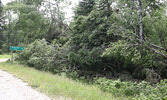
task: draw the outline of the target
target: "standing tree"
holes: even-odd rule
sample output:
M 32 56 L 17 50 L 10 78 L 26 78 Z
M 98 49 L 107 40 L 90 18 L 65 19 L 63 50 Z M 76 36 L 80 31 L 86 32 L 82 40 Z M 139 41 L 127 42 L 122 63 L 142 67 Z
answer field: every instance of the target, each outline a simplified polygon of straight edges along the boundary
M 46 19 L 37 9 L 37 8 L 30 5 L 27 5 L 21 2 L 13 2 L 8 4 L 7 5 L 5 8 L 6 15 L 9 16 L 8 19 L 9 23 L 10 22 L 7 26 L 8 30 L 7 28 L 6 32 L 9 31 L 10 31 L 9 34 L 11 38 L 9 38 L 9 41 L 14 45 L 21 43 L 25 43 L 28 44 L 32 42 L 36 39 L 41 39 L 45 37 L 46 36 L 47 28 L 47 24 L 48 24 Z M 9 14 L 15 14 L 15 17 L 13 17 Z M 12 40 L 13 39 L 15 40 Z
M 94 9 L 95 1 L 96 0 L 83 0 L 81 1 L 80 1 L 78 6 L 75 12 L 75 17 L 79 16 L 80 15 L 86 16 Z
M 69 56 L 69 60 L 71 64 L 71 66 L 80 70 L 87 70 L 100 71 L 104 70 L 119 73 L 123 71 L 128 71 L 131 75 L 136 70 L 138 70 L 138 66 L 146 67 L 148 66 L 152 67 L 156 66 L 154 60 L 156 55 L 162 60 L 162 61 L 166 61 L 162 58 L 163 57 L 167 58 L 165 46 L 163 47 L 160 45 L 163 44 L 164 45 L 166 37 L 162 38 L 162 36 L 166 36 L 164 31 L 165 24 L 160 24 L 161 28 L 156 25 L 158 23 L 162 23 L 161 21 L 151 22 L 153 24 L 148 24 L 151 18 L 157 18 L 154 13 L 158 11 L 163 7 L 161 1 L 153 0 L 121 0 L 117 1 L 111 0 L 100 0 L 95 2 L 95 5 L 90 8 L 95 8 L 90 11 L 86 9 L 88 2 L 87 2 L 83 6 L 82 1 L 75 13 L 75 20 L 71 25 L 73 29 L 72 38 L 70 39 L 71 47 L 71 52 Z M 158 31 L 159 36 L 155 35 L 154 40 L 153 39 L 153 33 L 155 33 L 155 30 Z M 151 29 L 147 27 L 153 27 Z M 85 10 L 80 9 L 85 8 Z M 161 18 L 164 20 L 166 18 Z M 158 56 L 155 53 L 159 54 Z M 163 56 L 159 57 L 159 55 Z
M 3 32 L 2 34 L 3 30 L 3 22 L 2 9 L 2 4 L 1 0 L 0 1 L 0 54 L 2 52 L 1 49 L 2 49 L 3 41 L 4 40 L 3 37 Z

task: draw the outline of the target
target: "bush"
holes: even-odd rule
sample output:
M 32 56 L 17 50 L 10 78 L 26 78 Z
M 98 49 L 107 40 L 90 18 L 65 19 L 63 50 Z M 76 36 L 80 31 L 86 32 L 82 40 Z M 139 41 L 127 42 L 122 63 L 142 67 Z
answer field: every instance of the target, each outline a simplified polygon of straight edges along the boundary
M 91 71 L 89 70 L 93 71 L 91 70 L 96 71 L 97 71 L 103 66 L 99 66 L 99 64 L 101 61 L 100 56 L 99 58 L 100 49 L 98 48 L 93 48 L 92 50 L 82 49 L 78 50 L 78 53 L 74 53 L 73 51 L 69 53 L 68 59 L 69 59 L 70 64 L 76 63 L 74 64 L 77 65 L 78 69 L 82 70 Z
M 161 82 L 156 84 L 154 87 L 150 86 L 151 85 L 147 85 L 143 90 L 142 88 L 140 94 L 134 97 L 133 99 L 136 100 L 167 100 L 167 80 L 161 80 Z
M 119 95 L 123 95 L 130 96 L 134 99 L 132 100 L 167 100 L 167 80 L 163 80 L 159 83 L 155 84 L 155 86 L 154 87 L 150 85 L 150 83 L 143 81 L 141 83 L 131 82 L 122 82 L 119 80 L 111 80 L 104 78 L 98 78 L 100 79 L 95 79 L 95 83 L 98 84 L 98 85 L 102 90 L 110 92 L 118 96 Z
M 103 78 L 100 78 L 96 80 L 95 83 L 98 84 L 103 91 L 107 91 L 112 93 L 116 95 L 120 95 L 133 96 L 134 94 L 138 94 L 139 92 L 137 87 L 135 87 L 135 84 L 137 83 L 127 82 L 122 82 L 119 80 L 111 80 Z
M 65 64 L 65 61 L 63 53 L 60 53 L 63 51 L 58 47 L 53 46 L 46 44 L 48 43 L 44 40 L 36 40 L 36 41 L 26 47 L 24 51 L 18 54 L 17 58 L 16 56 L 16 60 L 17 60 L 22 63 L 40 70 L 52 71 L 50 72 L 56 73 L 63 69 L 63 65 Z
M 8 53 L 9 51 L 9 45 L 12 45 L 10 44 L 8 45 L 4 43 L 3 45 L 2 43 L 2 53 Z

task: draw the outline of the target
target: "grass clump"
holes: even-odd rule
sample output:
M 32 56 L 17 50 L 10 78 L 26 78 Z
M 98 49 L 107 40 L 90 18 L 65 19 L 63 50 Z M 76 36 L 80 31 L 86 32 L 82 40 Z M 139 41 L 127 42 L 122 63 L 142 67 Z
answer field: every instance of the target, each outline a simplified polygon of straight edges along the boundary
M 0 59 L 7 59 L 11 57 L 11 55 L 5 54 L 4 55 L 0 55 Z
M 16 64 L 12 65 L 9 63 L 0 63 L 0 69 L 4 70 L 13 74 L 25 81 L 31 86 L 34 88 L 38 89 L 42 92 L 43 92 L 51 96 L 52 97 L 56 98 L 56 96 L 70 97 L 71 98 L 77 100 L 123 100 L 123 99 L 125 100 L 125 98 L 121 96 L 120 97 L 116 97 L 109 93 L 101 91 L 96 85 L 89 85 L 66 78 L 65 75 L 60 76 L 51 74 L 51 73 L 39 71 L 32 68 L 26 67 L 22 65 Z

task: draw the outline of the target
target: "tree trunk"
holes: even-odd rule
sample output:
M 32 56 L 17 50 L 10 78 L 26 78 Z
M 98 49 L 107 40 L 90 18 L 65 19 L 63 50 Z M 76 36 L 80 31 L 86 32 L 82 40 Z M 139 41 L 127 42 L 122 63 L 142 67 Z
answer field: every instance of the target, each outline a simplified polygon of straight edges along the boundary
M 133 12 L 134 9 L 134 0 L 132 0 L 132 3 L 131 8 Z
M 108 0 L 106 0 L 107 6 L 107 11 L 108 15 L 107 15 L 109 18 L 110 14 L 111 9 L 110 4 Z
M 143 32 L 143 23 L 142 19 L 143 21 L 142 10 L 142 4 L 141 0 L 138 0 L 139 4 L 139 33 L 140 41 L 143 41 L 144 40 L 143 35 L 144 37 Z

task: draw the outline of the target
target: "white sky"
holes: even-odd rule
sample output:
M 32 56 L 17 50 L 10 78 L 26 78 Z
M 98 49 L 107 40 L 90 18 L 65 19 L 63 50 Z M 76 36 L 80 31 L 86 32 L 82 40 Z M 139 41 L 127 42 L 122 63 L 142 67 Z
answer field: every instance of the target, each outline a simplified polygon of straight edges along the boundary
M 72 8 L 78 4 L 80 0 L 69 0 L 73 3 L 67 8 L 69 9 L 65 9 L 66 17 L 67 20 L 70 21 L 72 20 L 72 16 L 74 15 Z M 5 4 L 6 6 L 6 2 L 7 3 L 15 0 L 1 0 L 4 6 Z
M 15 1 L 13 0 L 1 0 L 4 5 L 9 2 L 11 1 Z M 78 4 L 79 0 L 69 0 L 72 1 L 73 5 L 76 4 Z
M 4 5 L 12 0 L 1 0 L 1 1 Z
M 69 6 L 71 7 L 67 7 L 70 9 L 65 9 L 66 17 L 67 20 L 70 21 L 72 20 L 72 16 L 74 15 L 73 9 L 72 11 L 73 7 L 74 7 L 78 4 L 80 0 L 68 0 L 72 2 L 73 3 Z

